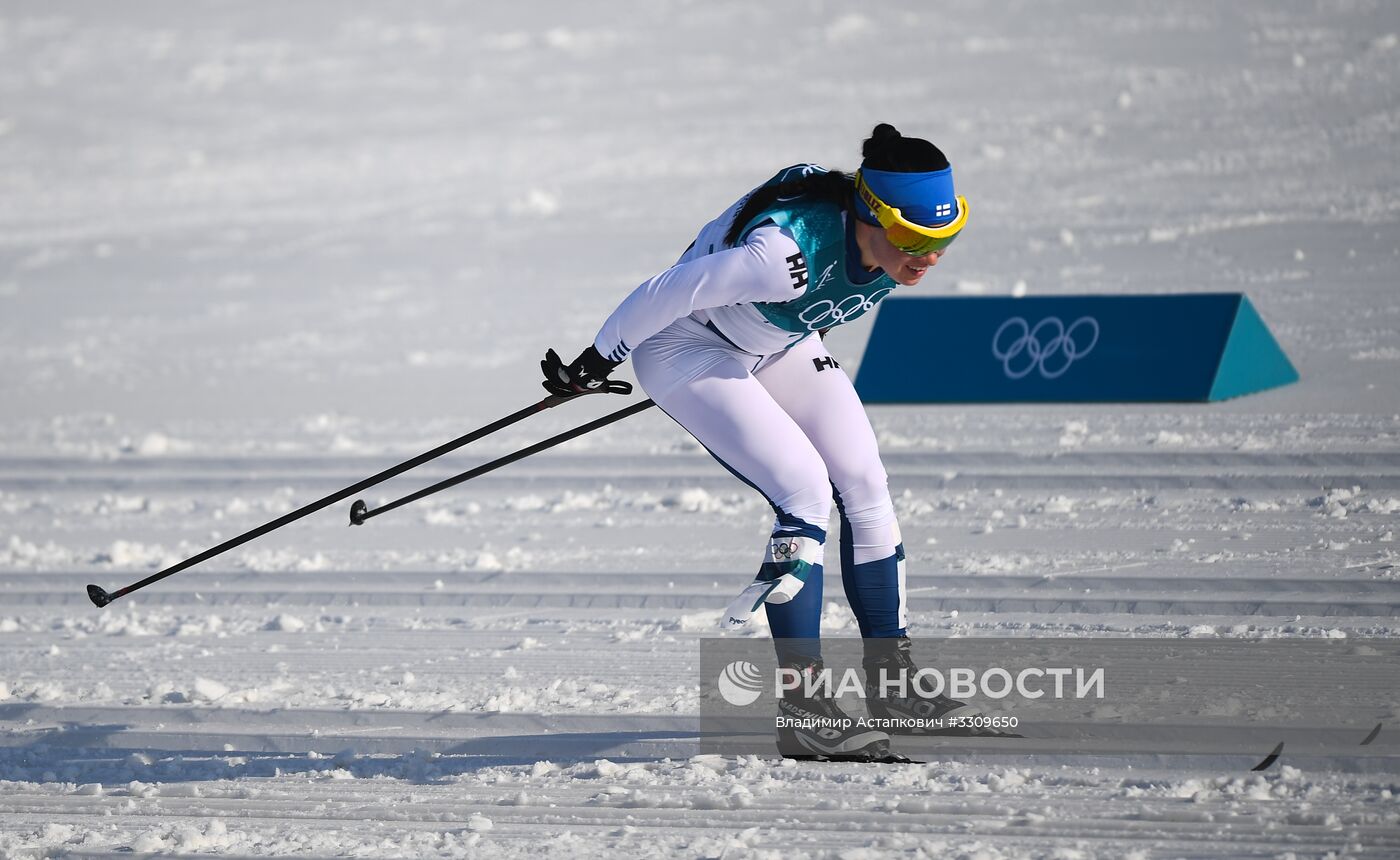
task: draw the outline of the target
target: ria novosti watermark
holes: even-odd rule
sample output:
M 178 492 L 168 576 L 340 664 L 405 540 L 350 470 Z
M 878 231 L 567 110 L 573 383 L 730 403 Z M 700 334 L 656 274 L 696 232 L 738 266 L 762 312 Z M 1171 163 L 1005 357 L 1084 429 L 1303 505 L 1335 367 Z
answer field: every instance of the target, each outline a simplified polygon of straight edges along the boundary
M 809 697 L 839 698 L 843 696 L 868 697 L 932 698 L 945 695 L 957 699 L 977 697 L 999 700 L 1013 696 L 1034 701 L 1048 695 L 1054 698 L 1104 698 L 1106 671 L 1104 667 L 986 667 L 920 668 L 913 671 L 880 667 L 871 678 L 851 667 L 841 670 L 822 668 L 804 673 L 792 667 L 778 666 L 773 669 L 769 691 L 775 699 L 789 692 Z M 762 671 L 748 660 L 736 660 L 725 666 L 714 682 L 726 702 L 739 708 L 755 703 L 763 694 Z
M 1019 727 L 1019 716 L 980 713 L 969 707 L 940 707 L 939 698 L 1000 700 L 1014 696 L 1033 701 L 1048 695 L 1054 698 L 1103 699 L 1106 675 L 1104 667 L 986 667 L 979 670 L 968 667 L 903 669 L 887 667 L 863 674 L 852 668 L 837 670 L 824 667 L 803 671 L 787 666 L 775 666 L 765 691 L 763 671 L 747 660 L 736 660 L 726 665 L 713 682 L 724 701 L 735 707 L 748 707 L 765 699 L 771 701 L 790 696 L 805 698 L 898 698 L 906 702 L 910 712 L 896 716 L 794 717 L 778 712 L 774 728 L 831 729 L 839 732 L 857 728 L 875 728 L 884 731 L 917 732 L 996 730 L 1013 730 Z
M 966 748 L 979 754 L 1116 755 L 1152 754 L 1239 755 L 1258 761 L 1277 748 L 1294 757 L 1400 755 L 1400 639 L 934 639 L 915 641 L 908 672 L 876 663 L 867 671 L 865 642 L 854 638 L 777 644 L 822 659 L 815 668 L 800 673 L 791 659 L 779 664 L 771 640 L 725 637 L 700 641 L 701 751 L 725 754 L 774 754 L 774 732 L 787 718 L 779 704 L 789 697 L 824 696 L 857 726 L 886 730 L 905 754 L 948 754 Z M 895 720 L 878 698 L 908 699 Z M 991 737 L 981 729 L 1010 730 Z

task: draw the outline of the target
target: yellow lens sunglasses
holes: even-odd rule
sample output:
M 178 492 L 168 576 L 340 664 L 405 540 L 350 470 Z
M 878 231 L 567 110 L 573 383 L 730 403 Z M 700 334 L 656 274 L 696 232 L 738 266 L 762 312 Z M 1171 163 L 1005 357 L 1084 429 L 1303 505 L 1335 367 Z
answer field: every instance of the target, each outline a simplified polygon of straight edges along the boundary
M 856 192 L 864 203 L 871 209 L 892 244 L 901 251 L 912 256 L 922 256 L 934 252 L 940 252 L 949 245 L 963 228 L 968 216 L 968 206 L 964 196 L 956 196 L 958 214 L 950 223 L 936 227 L 920 225 L 905 218 L 899 209 L 888 205 L 877 196 L 864 181 L 861 172 L 856 172 Z

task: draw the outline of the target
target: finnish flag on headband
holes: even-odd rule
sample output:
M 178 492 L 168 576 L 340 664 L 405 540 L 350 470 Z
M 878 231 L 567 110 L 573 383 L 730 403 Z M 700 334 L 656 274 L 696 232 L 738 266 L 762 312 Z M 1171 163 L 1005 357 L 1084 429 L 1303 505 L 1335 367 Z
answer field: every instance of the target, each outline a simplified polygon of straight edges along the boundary
M 912 173 L 885 171 L 862 167 L 860 173 L 869 189 L 889 206 L 899 209 L 905 219 L 926 226 L 940 226 L 954 219 L 958 212 L 951 167 L 939 171 Z M 857 199 L 858 215 L 868 222 L 876 221 L 872 212 L 863 202 Z

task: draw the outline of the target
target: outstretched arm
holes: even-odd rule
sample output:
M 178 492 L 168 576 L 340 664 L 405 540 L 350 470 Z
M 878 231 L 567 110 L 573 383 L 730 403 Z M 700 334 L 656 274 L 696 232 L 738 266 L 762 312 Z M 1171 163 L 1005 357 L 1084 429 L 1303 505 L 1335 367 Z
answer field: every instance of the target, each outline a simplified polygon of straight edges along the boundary
M 806 262 L 791 235 L 772 224 L 754 229 L 743 244 L 680 263 L 642 283 L 609 315 L 592 344 L 605 359 L 620 363 L 641 342 L 683 316 L 700 309 L 759 301 L 786 301 L 801 296 L 807 288 Z

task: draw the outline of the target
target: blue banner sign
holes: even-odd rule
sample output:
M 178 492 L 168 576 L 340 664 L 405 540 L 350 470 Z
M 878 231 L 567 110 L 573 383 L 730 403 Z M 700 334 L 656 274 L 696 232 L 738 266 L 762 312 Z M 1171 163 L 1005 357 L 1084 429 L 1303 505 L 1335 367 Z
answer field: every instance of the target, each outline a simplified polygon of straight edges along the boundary
M 1240 293 L 1112 296 L 1086 295 L 1025 298 L 889 298 L 881 304 L 856 380 L 857 391 L 867 403 L 958 402 L 1115 402 L 1215 401 L 1296 382 L 1297 372 L 1247 298 Z

